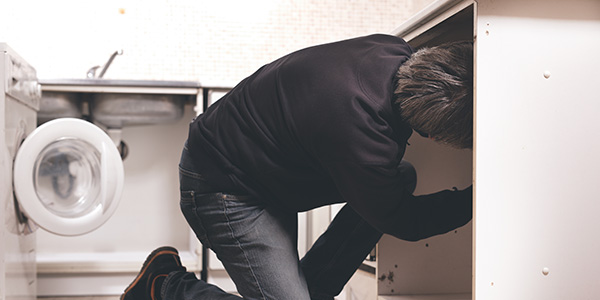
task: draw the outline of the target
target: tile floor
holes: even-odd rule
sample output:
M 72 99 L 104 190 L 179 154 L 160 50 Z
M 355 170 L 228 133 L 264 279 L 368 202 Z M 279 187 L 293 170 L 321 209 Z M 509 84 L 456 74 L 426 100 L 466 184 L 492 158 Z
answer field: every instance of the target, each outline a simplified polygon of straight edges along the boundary
M 88 296 L 82 297 L 78 296 L 76 297 L 38 297 L 38 300 L 118 300 L 120 296 Z

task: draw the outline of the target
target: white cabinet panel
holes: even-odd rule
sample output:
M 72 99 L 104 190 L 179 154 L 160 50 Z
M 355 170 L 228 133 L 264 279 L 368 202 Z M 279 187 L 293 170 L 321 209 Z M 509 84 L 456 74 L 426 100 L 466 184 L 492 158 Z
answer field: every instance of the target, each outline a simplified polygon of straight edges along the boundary
M 477 57 L 476 216 L 476 299 L 597 299 L 600 295 L 600 278 L 594 270 L 600 269 L 600 219 L 596 217 L 600 207 L 598 197 L 600 140 L 598 140 L 600 104 L 596 89 L 600 82 L 594 70 L 600 69 L 600 3 L 589 1 L 558 2 L 528 1 L 525 6 L 516 1 L 504 1 L 502 5 L 484 2 L 479 5 Z

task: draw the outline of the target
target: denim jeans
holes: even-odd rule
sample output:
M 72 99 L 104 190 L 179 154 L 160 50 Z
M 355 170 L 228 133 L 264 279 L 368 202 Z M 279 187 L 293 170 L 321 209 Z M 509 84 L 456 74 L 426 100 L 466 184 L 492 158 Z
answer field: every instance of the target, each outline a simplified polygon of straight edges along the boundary
M 209 185 L 195 168 L 185 146 L 180 164 L 181 209 L 187 221 L 202 244 L 213 250 L 226 269 L 243 299 L 330 300 L 338 294 L 379 240 L 382 234 L 368 224 L 348 205 L 344 206 L 336 216 L 326 231 L 315 243 L 301 261 L 297 254 L 297 213 L 276 209 L 257 197 L 217 190 Z M 187 272 L 172 272 L 162 286 L 162 295 L 164 300 L 198 299 L 242 299 L 196 278 L 195 274 Z M 401 168 L 406 174 L 408 189 L 416 185 L 416 173 L 410 164 L 404 163 Z

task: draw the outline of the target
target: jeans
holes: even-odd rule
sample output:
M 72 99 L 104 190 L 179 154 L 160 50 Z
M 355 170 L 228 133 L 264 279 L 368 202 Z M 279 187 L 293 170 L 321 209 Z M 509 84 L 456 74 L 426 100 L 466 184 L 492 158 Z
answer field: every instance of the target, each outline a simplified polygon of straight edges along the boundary
M 180 164 L 181 209 L 187 221 L 202 244 L 213 250 L 226 269 L 243 299 L 330 300 L 341 292 L 344 286 L 379 240 L 382 234 L 364 221 L 349 205 L 345 205 L 336 216 L 328 228 L 300 261 L 297 249 L 297 213 L 273 208 L 259 198 L 243 194 L 217 190 L 209 185 L 195 168 L 185 146 Z M 195 274 L 187 272 L 172 272 L 165 281 L 161 293 L 164 300 L 194 299 L 242 299 L 196 278 Z M 404 162 L 400 168 L 407 174 L 407 187 L 414 189 L 416 174 L 410 164 Z

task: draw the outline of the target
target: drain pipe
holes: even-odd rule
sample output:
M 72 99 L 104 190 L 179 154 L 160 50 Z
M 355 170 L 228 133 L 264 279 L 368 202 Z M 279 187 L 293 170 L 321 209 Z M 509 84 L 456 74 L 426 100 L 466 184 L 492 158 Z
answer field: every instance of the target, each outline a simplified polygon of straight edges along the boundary
M 107 134 L 111 139 L 117 148 L 119 152 L 122 159 L 124 161 L 128 154 L 128 147 L 126 143 L 122 140 L 122 128 L 108 128 L 106 131 Z

